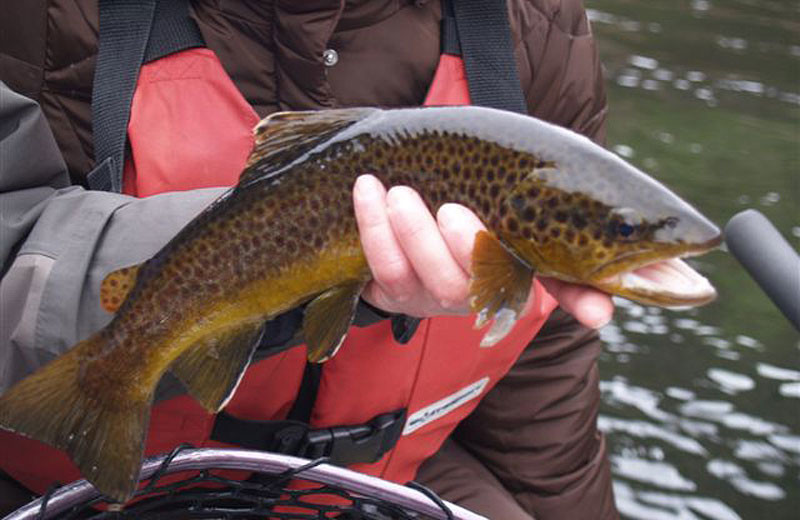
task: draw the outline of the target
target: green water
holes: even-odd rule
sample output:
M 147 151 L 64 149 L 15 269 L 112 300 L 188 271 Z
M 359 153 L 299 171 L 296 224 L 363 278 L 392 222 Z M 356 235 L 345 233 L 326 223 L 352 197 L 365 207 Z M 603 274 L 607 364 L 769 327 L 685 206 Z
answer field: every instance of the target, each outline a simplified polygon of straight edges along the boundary
M 621 302 L 614 323 L 601 332 L 608 346 L 601 359 L 603 402 L 599 424 L 608 434 L 618 505 L 625 518 L 660 519 L 800 519 L 800 336 L 727 253 L 720 251 L 691 262 L 719 288 L 719 301 L 699 310 L 672 312 Z M 768 216 L 796 249 L 800 246 L 800 2 L 789 0 L 585 0 L 606 70 L 610 109 L 608 146 L 679 192 L 721 226 L 738 211 L 754 207 Z

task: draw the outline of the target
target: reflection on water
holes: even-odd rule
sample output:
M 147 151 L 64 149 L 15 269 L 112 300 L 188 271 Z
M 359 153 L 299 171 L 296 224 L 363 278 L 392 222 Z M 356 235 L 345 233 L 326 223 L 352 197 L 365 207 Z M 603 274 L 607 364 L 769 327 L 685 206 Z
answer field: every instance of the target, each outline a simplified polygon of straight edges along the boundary
M 727 253 L 717 252 L 690 261 L 718 287 L 720 299 L 706 308 L 678 312 L 642 306 L 620 299 L 615 321 L 600 332 L 607 346 L 600 360 L 603 402 L 598 425 L 607 433 L 618 507 L 626 519 L 796 519 L 800 510 L 800 337 Z M 789 0 L 585 0 L 605 67 L 610 107 L 608 147 L 668 184 L 721 225 L 739 211 L 753 206 L 769 217 L 796 248 L 800 245 L 800 4 Z
M 796 502 L 800 477 L 800 436 L 797 429 L 798 395 L 784 390 L 784 385 L 799 385 L 800 371 L 763 362 L 741 364 L 741 356 L 753 352 L 766 359 L 770 351 L 755 338 L 739 335 L 727 339 L 724 330 L 680 313 L 650 308 L 619 299 L 616 321 L 600 331 L 607 348 L 600 367 L 607 376 L 600 384 L 604 403 L 598 426 L 609 436 L 618 507 L 627 518 L 702 519 L 763 518 L 743 511 L 766 511 L 758 503 L 772 504 L 775 518 L 790 518 L 790 503 Z M 747 396 L 761 389 L 772 394 L 766 406 L 758 409 Z M 651 366 L 655 363 L 666 363 L 664 356 L 675 357 L 670 363 L 682 371 L 667 365 Z

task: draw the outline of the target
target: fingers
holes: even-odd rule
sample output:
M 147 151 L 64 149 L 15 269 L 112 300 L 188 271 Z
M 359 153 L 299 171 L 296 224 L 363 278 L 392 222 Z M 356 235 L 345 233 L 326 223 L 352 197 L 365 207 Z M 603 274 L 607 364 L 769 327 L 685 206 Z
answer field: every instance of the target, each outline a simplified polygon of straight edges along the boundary
M 464 235 L 469 245 L 460 244 L 457 235 L 460 230 L 470 228 L 452 222 L 446 226 L 450 236 L 446 240 L 439 225 L 416 192 L 406 187 L 394 187 L 387 193 L 375 177 L 367 175 L 357 179 L 353 196 L 356 217 L 363 249 L 375 281 L 368 285 L 363 295 L 369 302 L 385 310 L 420 316 L 458 312 L 466 312 L 469 277 L 463 265 L 468 267 L 476 217 L 472 216 L 472 232 Z M 450 249 L 451 244 L 457 248 L 460 258 L 456 259 Z
M 440 231 L 453 257 L 465 272 L 471 272 L 471 260 L 475 237 L 478 232 L 486 228 L 473 212 L 461 205 L 448 203 L 441 206 L 437 214 L 437 220 Z
M 375 281 L 380 287 L 381 291 L 376 292 L 374 287 L 369 288 L 366 295 L 375 297 L 370 301 L 380 307 L 390 311 L 396 310 L 387 306 L 388 302 L 383 300 L 387 297 L 399 302 L 410 299 L 416 290 L 421 290 L 421 285 L 410 263 L 394 235 L 386 206 L 386 191 L 378 179 L 371 175 L 362 175 L 356 180 L 353 195 L 355 214 L 363 249 Z
M 466 300 L 469 278 L 467 274 L 454 257 L 444 239 L 437 223 L 418 194 L 410 188 L 399 186 L 391 189 L 387 195 L 387 207 L 391 225 L 396 237 L 422 284 L 443 309 L 461 307 Z

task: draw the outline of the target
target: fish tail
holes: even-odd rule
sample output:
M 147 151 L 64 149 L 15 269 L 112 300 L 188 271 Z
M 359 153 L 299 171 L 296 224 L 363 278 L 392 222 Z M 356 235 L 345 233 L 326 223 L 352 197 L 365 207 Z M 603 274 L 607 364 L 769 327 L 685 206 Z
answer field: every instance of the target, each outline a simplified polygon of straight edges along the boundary
M 97 342 L 104 341 L 101 335 L 96 334 L 20 382 L 0 396 L 0 427 L 43 442 L 67 452 L 84 477 L 106 496 L 121 503 L 131 497 L 138 483 L 140 467 L 152 398 L 108 399 L 87 393 L 80 385 L 81 377 L 82 352 L 89 348 L 97 348 Z

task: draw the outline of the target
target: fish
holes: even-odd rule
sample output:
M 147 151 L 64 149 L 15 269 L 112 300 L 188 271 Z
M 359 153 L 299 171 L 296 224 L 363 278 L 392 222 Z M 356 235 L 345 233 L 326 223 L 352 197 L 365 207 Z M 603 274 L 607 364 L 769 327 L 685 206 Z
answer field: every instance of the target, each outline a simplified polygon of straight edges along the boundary
M 386 186 L 406 185 L 416 190 L 433 212 L 445 203 L 459 203 L 471 209 L 487 227 L 475 236 L 469 297 L 478 328 L 492 323 L 481 346 L 493 346 L 513 327 L 526 302 L 535 275 L 586 285 L 642 303 L 666 306 L 697 306 L 713 300 L 716 293 L 710 282 L 680 259 L 712 250 L 722 242 L 720 230 L 692 206 L 657 181 L 594 142 L 567 129 L 527 116 L 482 107 L 428 107 L 403 109 L 351 108 L 272 114 L 254 128 L 254 146 L 237 184 L 202 212 L 150 260 L 109 273 L 100 290 L 101 305 L 114 314 L 109 324 L 0 395 L 0 427 L 65 450 L 86 478 L 104 495 L 121 503 L 130 498 L 136 489 L 154 390 L 166 371 L 171 371 L 210 413 L 220 411 L 232 396 L 264 332 L 264 323 L 282 313 L 304 305 L 302 331 L 310 362 L 322 362 L 335 355 L 351 324 L 362 290 L 372 277 L 360 243 L 351 194 L 357 175 L 373 172 Z

